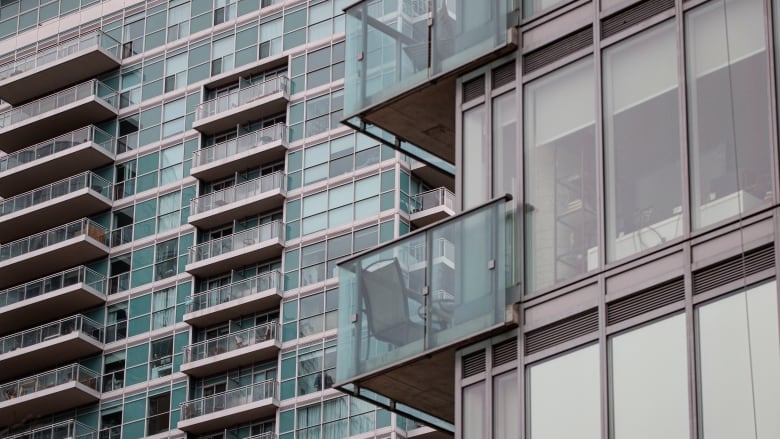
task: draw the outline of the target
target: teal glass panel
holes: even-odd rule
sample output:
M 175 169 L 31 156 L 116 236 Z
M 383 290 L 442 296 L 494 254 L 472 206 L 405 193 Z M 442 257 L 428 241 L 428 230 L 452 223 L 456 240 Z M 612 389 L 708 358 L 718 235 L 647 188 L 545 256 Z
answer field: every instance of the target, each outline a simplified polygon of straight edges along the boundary
M 128 336 L 130 337 L 148 332 L 150 327 L 150 316 L 146 315 L 130 320 L 128 332 Z
M 135 421 L 140 419 L 144 419 L 146 414 L 146 403 L 145 399 L 140 399 L 140 400 L 129 402 L 124 405 L 123 416 L 123 421 L 128 422 Z
M 152 281 L 153 271 L 152 267 L 148 267 L 142 269 L 133 271 L 131 277 L 131 287 L 135 287 L 149 283 Z
M 127 368 L 125 372 L 125 386 L 129 386 L 147 381 L 147 374 L 148 366 L 145 364 L 137 366 Z M 148 331 L 148 325 L 147 328 Z

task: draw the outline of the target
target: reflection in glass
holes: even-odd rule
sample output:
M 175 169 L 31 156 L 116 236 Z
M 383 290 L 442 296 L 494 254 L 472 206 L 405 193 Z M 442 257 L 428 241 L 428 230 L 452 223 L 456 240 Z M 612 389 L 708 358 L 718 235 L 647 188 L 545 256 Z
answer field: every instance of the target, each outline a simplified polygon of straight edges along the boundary
M 776 282 L 771 282 L 701 307 L 697 310 L 698 338 L 698 357 L 700 390 L 699 407 L 701 423 L 701 437 L 705 439 L 748 438 L 767 439 L 780 437 L 780 373 L 780 341 L 778 337 L 777 296 Z
M 560 438 L 597 439 L 601 438 L 599 359 L 599 345 L 592 345 L 530 367 L 528 371 L 528 430 L 530 439 Z
M 679 121 L 676 34 L 674 21 L 671 21 L 607 49 L 604 56 L 604 128 L 606 161 L 607 255 L 610 261 L 618 260 L 682 235 L 683 231 L 681 200 L 682 190 Z
M 595 138 L 595 96 L 593 59 L 589 59 L 567 67 L 529 84 L 524 93 L 526 167 L 525 172 L 526 202 L 525 214 L 526 218 L 527 272 L 531 292 L 594 269 L 598 266 L 596 145 Z
M 614 337 L 610 340 L 611 374 L 610 378 L 611 438 L 616 439 L 687 439 L 689 435 L 688 392 L 686 348 L 686 329 L 684 315 L 680 314 Z
M 719 0 L 695 9 L 686 15 L 686 48 L 692 195 L 692 219 L 695 228 L 703 227 L 759 206 L 773 199 L 772 187 L 769 94 L 764 25 L 763 2 L 759 0 Z

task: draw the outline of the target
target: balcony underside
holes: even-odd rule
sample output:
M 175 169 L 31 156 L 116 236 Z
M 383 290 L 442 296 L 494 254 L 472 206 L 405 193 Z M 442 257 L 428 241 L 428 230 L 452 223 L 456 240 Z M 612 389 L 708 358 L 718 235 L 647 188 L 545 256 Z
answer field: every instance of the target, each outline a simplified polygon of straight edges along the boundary
M 452 439 L 454 435 L 436 430 L 432 428 L 428 427 L 420 427 L 420 428 L 409 430 L 406 437 L 410 439 L 412 438 L 419 439 Z
M 207 135 L 211 135 L 235 128 L 237 125 L 244 124 L 272 115 L 281 113 L 285 111 L 288 102 L 284 92 L 280 90 L 252 101 L 239 105 L 234 108 L 200 119 L 193 121 L 193 128 Z
M 14 152 L 18 150 L 90 124 L 96 123 L 116 116 L 117 111 L 97 97 L 93 95 L 43 113 L 0 129 L 0 149 L 7 153 Z
M 203 309 L 188 313 L 183 316 L 183 320 L 191 326 L 200 327 L 206 327 L 227 321 L 238 316 L 247 315 L 272 309 L 277 308 L 281 300 L 281 291 L 274 289 L 273 289 L 233 300 Z
M 203 277 L 223 273 L 235 268 L 275 258 L 280 257 L 284 248 L 283 243 L 278 237 L 260 242 L 248 245 L 246 247 L 217 256 L 192 263 L 186 264 L 186 271 L 196 276 Z
M 276 162 L 284 158 L 287 148 L 283 141 L 281 139 L 257 146 L 247 151 L 241 152 L 219 160 L 192 168 L 190 172 L 192 176 L 202 180 L 210 181 L 218 179 L 247 169 L 260 167 L 265 164 Z
M 0 81 L 0 99 L 10 103 L 15 106 L 35 98 L 47 95 L 55 91 L 79 82 L 93 78 L 100 74 L 120 66 L 121 62 L 104 49 L 97 46 L 93 47 L 46 64 L 42 66 Z
M 241 424 L 274 416 L 280 403 L 274 398 L 267 398 L 253 402 L 248 401 L 235 407 L 179 421 L 177 428 L 188 433 L 199 434 L 220 430 L 233 425 Z
M 231 351 L 219 353 L 200 360 L 181 364 L 181 372 L 196 377 L 204 377 L 223 371 L 237 368 L 243 366 L 276 358 L 280 349 L 280 343 L 275 340 L 271 339 Z
M 92 142 L 87 142 L 77 146 L 73 146 L 38 160 L 15 167 L 7 171 L 0 173 L 0 196 L 8 197 L 18 194 L 67 178 L 74 175 L 112 163 L 115 159 L 112 155 Z
M 420 228 L 434 223 L 441 220 L 455 215 L 455 212 L 451 209 L 443 205 L 441 205 L 410 214 L 410 220 L 415 227 Z
M 26 395 L 17 397 L 0 403 L 0 426 L 9 426 L 31 421 L 47 415 L 79 407 L 88 404 L 97 402 L 100 398 L 100 393 L 76 381 L 54 386 Z
M 7 334 L 21 327 L 28 327 L 55 320 L 103 304 L 106 299 L 100 293 L 83 283 L 78 283 L 58 290 L 47 293 L 0 308 L 0 334 Z
M 84 188 L 71 193 L 0 217 L 0 242 L 10 242 L 14 240 L 53 228 L 59 225 L 92 215 L 111 208 L 112 203 L 110 199 L 104 197 L 88 188 Z
M 411 167 L 411 172 L 431 187 L 444 187 L 453 192 L 455 191 L 454 184 L 455 186 L 455 179 L 453 175 L 443 172 L 435 167 L 422 162 L 415 162 Z
M 39 278 L 46 275 L 84 264 L 100 257 L 108 256 L 109 251 L 108 247 L 85 235 L 81 235 L 74 238 L 0 262 L 0 288 L 5 288 Z
M 0 382 L 30 374 L 34 372 L 53 368 L 59 365 L 77 360 L 87 356 L 102 352 L 103 347 L 101 343 L 80 331 L 75 331 L 68 334 L 58 336 L 54 336 L 50 339 L 0 355 Z
M 283 206 L 286 194 L 279 189 L 275 189 L 270 191 L 265 192 L 240 200 L 226 204 L 218 205 L 219 202 L 214 202 L 216 207 L 204 212 L 190 215 L 189 222 L 197 227 L 207 229 L 230 223 L 235 219 L 245 218 L 263 212 L 279 209 Z

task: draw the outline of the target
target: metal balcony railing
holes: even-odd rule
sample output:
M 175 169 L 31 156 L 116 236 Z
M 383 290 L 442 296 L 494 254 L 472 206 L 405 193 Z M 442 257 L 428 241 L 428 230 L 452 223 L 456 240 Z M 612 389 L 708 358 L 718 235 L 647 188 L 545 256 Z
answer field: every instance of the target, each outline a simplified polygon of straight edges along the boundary
M 217 191 L 192 199 L 191 204 L 191 214 L 197 214 L 202 213 L 267 192 L 275 190 L 284 190 L 284 186 L 286 178 L 283 170 L 251 180 Z
M 273 380 L 268 380 L 263 382 L 257 383 L 239 388 L 189 401 L 185 402 L 181 404 L 181 415 L 183 420 L 190 419 L 223 410 L 236 407 L 269 398 L 277 397 L 277 383 Z
M 443 206 L 454 210 L 455 195 L 446 188 L 438 188 L 432 190 L 420 193 L 415 195 L 410 198 L 410 209 L 412 214 L 436 207 Z
M 74 176 L 22 194 L 17 195 L 0 202 L 0 218 L 7 215 L 26 209 L 69 194 L 85 188 L 89 188 L 111 200 L 111 183 L 107 180 L 94 173 L 88 171 Z
M 277 238 L 284 239 L 283 234 L 283 224 L 279 221 L 274 221 L 256 227 L 238 232 L 194 246 L 189 248 L 189 263 L 193 263 L 222 255 L 237 250 L 252 246 L 258 243 Z
M 279 341 L 279 325 L 277 321 L 274 321 L 263 324 L 254 327 L 231 333 L 201 342 L 183 347 L 183 362 L 187 363 L 200 360 L 233 351 L 267 341 L 272 340 Z
M 286 97 L 289 93 L 288 82 L 288 77 L 281 75 L 274 78 L 246 87 L 233 90 L 226 94 L 202 103 L 198 107 L 196 113 L 196 119 L 203 119 L 238 107 L 278 92 L 283 92 Z
M 34 53 L 17 58 L 7 63 L 0 65 L 0 81 L 40 67 L 79 52 L 96 47 L 101 47 L 106 50 L 115 57 L 119 58 L 119 51 L 120 43 L 100 30 L 95 30 L 70 39 L 64 40 L 53 46 L 38 51 Z
M 232 283 L 193 295 L 187 309 L 188 313 L 201 310 L 272 289 L 281 289 L 281 273 L 277 270 L 269 272 L 264 273 L 251 278 Z
M 31 102 L 5 111 L 0 114 L 0 129 L 9 127 L 15 124 L 19 123 L 47 112 L 52 111 L 85 98 L 92 96 L 99 98 L 112 108 L 117 108 L 117 95 L 115 90 L 108 86 L 97 80 L 91 80 Z
M 6 439 L 97 439 L 97 434 L 94 429 L 73 419 L 69 420 L 11 435 L 6 437 Z
M 102 294 L 106 294 L 106 277 L 84 266 L 74 268 L 20 285 L 0 291 L 0 308 L 17 303 L 79 283 L 84 283 Z
M 18 240 L 0 246 L 0 262 L 68 240 L 83 235 L 88 236 L 103 244 L 107 244 L 107 233 L 106 229 L 94 222 L 88 219 L 82 219 Z
M 10 383 L 0 386 L 0 401 L 8 401 L 59 385 L 65 384 L 71 382 L 78 382 L 94 390 L 99 391 L 99 377 L 98 373 L 78 364 L 73 364 L 57 369 L 29 377 L 26 377 Z
M 120 293 L 126 291 L 130 288 L 130 272 L 126 272 L 111 276 L 108 280 L 108 295 Z
M 0 338 L 0 355 L 5 354 L 17 349 L 25 348 L 62 336 L 79 331 L 99 342 L 103 342 L 103 332 L 101 324 L 80 314 L 46 324 L 24 331 Z
M 285 143 L 287 139 L 287 126 L 283 122 L 275 125 L 223 142 L 198 150 L 193 153 L 193 167 L 201 166 L 236 155 L 260 146 L 280 140 Z
M 109 242 L 111 247 L 122 245 L 133 241 L 133 225 L 131 224 L 126 226 L 115 229 L 110 232 L 110 237 Z
M 93 142 L 101 148 L 112 154 L 115 152 L 115 142 L 112 136 L 96 127 L 92 126 L 87 126 L 26 148 L 0 158 L 0 172 L 8 171 L 19 166 L 21 166 L 88 142 Z

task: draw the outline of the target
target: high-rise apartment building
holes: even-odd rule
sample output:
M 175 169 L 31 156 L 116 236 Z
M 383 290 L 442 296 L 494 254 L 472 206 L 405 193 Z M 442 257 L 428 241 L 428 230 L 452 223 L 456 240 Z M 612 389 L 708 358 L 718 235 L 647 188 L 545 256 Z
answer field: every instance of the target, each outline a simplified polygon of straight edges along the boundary
M 778 114 L 780 67 L 780 2 L 773 0 L 488 0 L 362 1 L 347 6 L 344 111 L 345 123 L 412 155 L 426 153 L 454 166 L 457 215 L 341 262 L 336 388 L 465 439 L 780 438 L 780 350 L 778 292 Z
M 428 157 L 429 166 L 343 124 L 346 0 L 3 0 L 0 4 L 0 260 L 0 438 L 304 438 L 432 437 L 439 434 L 412 420 L 332 388 L 335 380 L 339 299 L 337 261 L 454 214 L 454 167 Z

